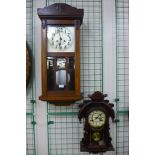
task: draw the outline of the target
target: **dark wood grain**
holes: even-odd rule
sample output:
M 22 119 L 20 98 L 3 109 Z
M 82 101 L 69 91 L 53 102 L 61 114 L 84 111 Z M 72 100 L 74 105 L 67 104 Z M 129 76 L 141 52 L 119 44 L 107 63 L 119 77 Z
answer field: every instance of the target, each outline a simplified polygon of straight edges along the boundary
M 37 11 L 38 15 L 41 20 L 43 19 L 58 20 L 79 20 L 81 25 L 82 23 L 84 14 L 84 10 L 82 9 L 78 9 L 69 5 L 68 5 L 64 3 L 56 3 L 54 4 L 53 4 L 49 6 L 42 8 L 38 8 Z
M 115 117 L 115 114 L 113 108 L 113 104 L 111 103 L 108 102 L 110 101 L 103 99 L 108 95 L 106 94 L 102 94 L 102 93 L 98 91 L 96 92 L 95 92 L 91 95 L 88 96 L 92 99 L 91 100 L 87 100 L 83 102 L 83 103 L 79 105 L 80 109 L 78 115 L 78 117 L 81 123 L 81 119 L 85 119 L 84 130 L 84 135 L 80 143 L 80 148 L 81 152 L 97 153 L 109 151 L 113 151 L 114 149 L 111 142 L 112 138 L 111 139 L 110 134 L 109 129 L 110 131 L 109 122 L 109 118 L 111 117 L 113 121 Z M 98 128 L 93 128 L 89 125 L 88 121 L 88 117 L 91 112 L 96 111 L 94 110 L 99 110 L 103 112 L 106 116 L 106 120 L 104 125 L 102 127 Z M 94 141 L 91 139 L 92 135 L 95 132 L 99 132 L 101 135 L 101 140 L 103 143 L 104 144 L 100 144 L 99 142 Z

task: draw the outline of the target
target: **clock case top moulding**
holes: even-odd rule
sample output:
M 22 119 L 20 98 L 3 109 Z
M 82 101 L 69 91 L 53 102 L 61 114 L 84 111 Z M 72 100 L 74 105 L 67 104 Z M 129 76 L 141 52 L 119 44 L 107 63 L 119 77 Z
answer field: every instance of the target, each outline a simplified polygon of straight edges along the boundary
M 53 20 L 61 20 L 59 19 L 68 20 L 75 20 L 75 22 L 78 20 L 80 20 L 80 25 L 81 25 L 83 21 L 84 11 L 83 9 L 78 9 L 69 5 L 68 5 L 64 3 L 54 3 L 54 4 L 47 7 L 42 8 L 38 8 L 37 11 L 38 15 L 42 22 L 42 26 L 44 29 L 47 23 L 48 25 L 48 19 Z

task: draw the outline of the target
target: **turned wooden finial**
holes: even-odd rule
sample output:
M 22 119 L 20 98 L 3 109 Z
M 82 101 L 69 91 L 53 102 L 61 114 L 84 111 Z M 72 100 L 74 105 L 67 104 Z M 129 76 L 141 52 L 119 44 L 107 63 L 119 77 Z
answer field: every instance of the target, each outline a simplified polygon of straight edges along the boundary
M 98 91 L 94 92 L 92 95 L 88 95 L 89 99 L 90 97 L 92 101 L 100 102 L 105 100 L 103 99 L 108 96 L 106 95 L 108 94 L 104 94 Z

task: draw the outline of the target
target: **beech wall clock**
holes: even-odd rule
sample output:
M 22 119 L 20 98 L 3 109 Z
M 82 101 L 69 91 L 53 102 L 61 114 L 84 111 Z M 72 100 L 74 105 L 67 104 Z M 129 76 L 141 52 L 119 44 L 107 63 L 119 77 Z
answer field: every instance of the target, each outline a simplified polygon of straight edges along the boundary
M 78 116 L 79 120 L 84 119 L 84 136 L 81 141 L 80 144 L 80 148 L 81 152 L 98 153 L 100 152 L 113 151 L 114 149 L 111 142 L 112 138 L 111 140 L 109 129 L 110 131 L 109 124 L 109 120 L 110 116 L 113 120 L 115 116 L 112 103 L 109 103 L 109 101 L 104 99 L 107 95 L 97 91 L 93 94 L 89 96 L 91 99 L 92 100 L 83 101 L 85 102 L 79 105 L 80 108 Z
M 38 15 L 41 20 L 42 24 L 42 48 L 41 52 L 42 76 L 42 94 L 39 98 L 44 101 L 48 101 L 52 103 L 69 103 L 78 100 L 82 99 L 80 92 L 80 26 L 83 20 L 84 10 L 73 7 L 64 3 L 56 3 L 46 7 L 37 9 Z

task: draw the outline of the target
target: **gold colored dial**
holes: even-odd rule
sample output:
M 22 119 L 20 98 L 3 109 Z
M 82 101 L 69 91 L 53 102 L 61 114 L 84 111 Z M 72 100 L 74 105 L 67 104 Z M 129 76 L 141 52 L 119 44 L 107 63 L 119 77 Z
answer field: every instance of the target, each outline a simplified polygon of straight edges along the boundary
M 88 122 L 90 126 L 94 128 L 98 128 L 102 127 L 105 123 L 106 117 L 104 113 L 105 112 L 103 112 L 99 110 L 94 110 L 96 111 L 92 111 L 89 115 L 88 118 Z

